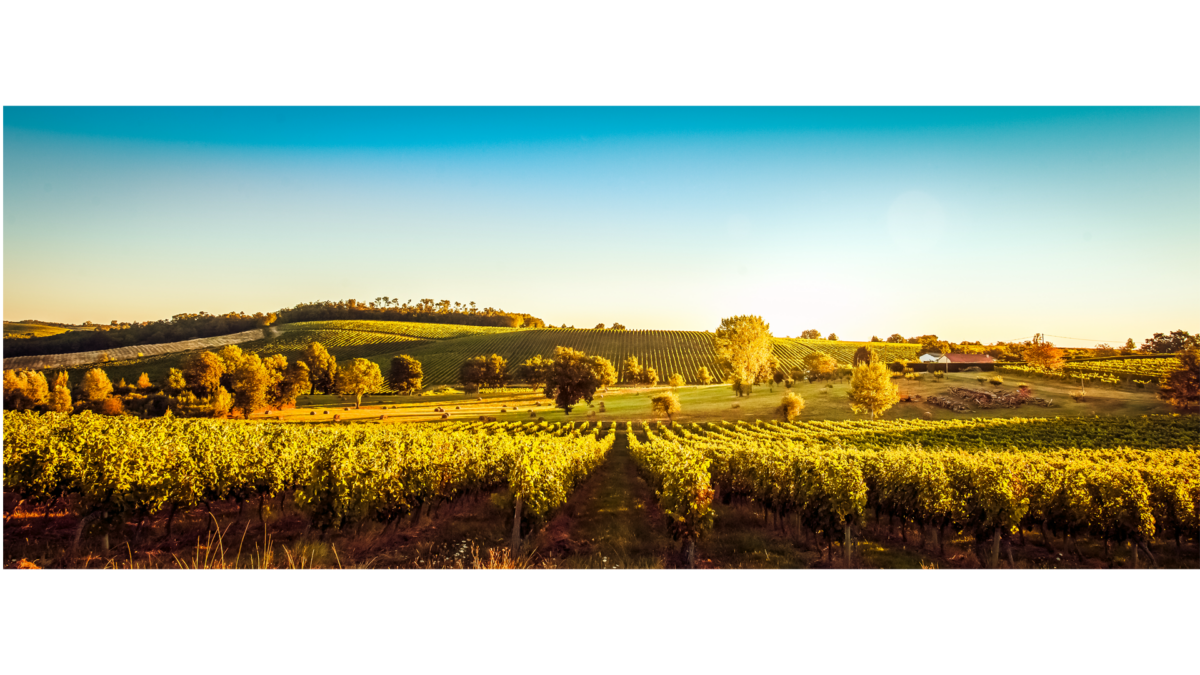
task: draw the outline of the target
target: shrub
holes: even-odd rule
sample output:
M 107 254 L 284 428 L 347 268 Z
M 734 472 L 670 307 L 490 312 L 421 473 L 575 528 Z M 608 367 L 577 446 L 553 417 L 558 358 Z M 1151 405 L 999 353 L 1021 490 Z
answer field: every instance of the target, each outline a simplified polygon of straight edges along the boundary
M 109 396 L 102 401 L 99 408 L 99 412 L 104 415 L 117 416 L 124 414 L 124 406 L 122 400 L 117 397 Z
M 986 376 L 979 376 L 975 378 L 981 385 L 987 383 L 988 379 Z
M 943 380 L 945 376 L 945 371 L 933 371 L 933 376 L 935 380 L 939 381 Z
M 783 396 L 778 412 L 784 417 L 786 421 L 790 422 L 797 418 L 801 413 L 805 404 L 803 399 L 795 393 L 789 392 Z
M 1004 381 L 1002 376 L 997 374 L 990 377 L 987 381 L 994 386 L 998 386 L 1002 385 Z
M 1075 390 L 1070 390 L 1069 395 L 1077 402 L 1083 402 L 1086 398 L 1086 390 L 1077 389 Z

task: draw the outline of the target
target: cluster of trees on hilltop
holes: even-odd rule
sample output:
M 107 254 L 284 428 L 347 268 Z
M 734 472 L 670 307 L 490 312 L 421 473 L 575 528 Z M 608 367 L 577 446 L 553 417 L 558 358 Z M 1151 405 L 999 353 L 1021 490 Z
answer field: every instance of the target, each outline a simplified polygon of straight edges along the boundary
M 444 323 L 464 325 L 510 327 L 514 328 L 525 327 L 540 328 L 546 326 L 543 320 L 526 313 L 508 312 L 490 307 L 481 309 L 477 308 L 474 302 L 463 303 L 444 300 L 423 299 L 415 304 L 410 300 L 401 304 L 398 299 L 382 296 L 365 304 L 353 299 L 335 302 L 327 301 L 300 304 L 279 312 L 281 323 L 289 323 L 320 320 L 376 320 Z
M 94 330 L 68 332 L 50 336 L 26 338 L 15 340 L 4 339 L 5 357 L 56 354 L 104 350 L 137 345 L 176 342 L 197 338 L 214 337 L 264 327 L 276 322 L 278 317 L 276 313 L 248 315 L 240 312 L 215 315 L 202 312 L 195 314 L 178 314 L 167 320 L 125 323 L 113 321 L 108 325 L 97 325 Z

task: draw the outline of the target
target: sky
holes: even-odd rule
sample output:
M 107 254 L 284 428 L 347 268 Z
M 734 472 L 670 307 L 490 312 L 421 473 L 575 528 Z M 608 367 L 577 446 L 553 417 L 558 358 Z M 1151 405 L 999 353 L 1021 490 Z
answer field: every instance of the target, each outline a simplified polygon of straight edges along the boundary
M 445 299 L 533 314 L 553 325 L 625 324 L 628 328 L 711 330 L 727 315 L 760 314 L 780 337 L 813 328 L 851 340 L 932 334 L 951 340 L 1016 340 L 1042 333 L 1063 346 L 1087 346 L 1200 326 L 1200 108 L 687 108 L 44 108 L 7 106 L 3 111 L 3 212 L 4 318 L 76 323 L 155 320 L 186 312 L 270 311 L 318 300 Z

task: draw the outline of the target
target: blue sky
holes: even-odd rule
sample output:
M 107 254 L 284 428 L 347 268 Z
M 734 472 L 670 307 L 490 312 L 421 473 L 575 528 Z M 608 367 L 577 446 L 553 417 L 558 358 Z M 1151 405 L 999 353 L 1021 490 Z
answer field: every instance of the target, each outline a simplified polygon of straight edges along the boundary
M 848 339 L 934 333 L 949 339 L 1011 340 L 1039 332 L 1085 339 L 1058 343 L 1078 347 L 1200 324 L 1200 108 L 19 108 L 4 108 L 4 316 L 71 322 L 162 319 L 181 312 L 266 311 L 320 299 L 442 298 L 532 313 L 552 323 L 583 327 L 619 321 L 632 328 L 709 330 L 731 314 L 760 313 L 780 336 L 813 328 Z

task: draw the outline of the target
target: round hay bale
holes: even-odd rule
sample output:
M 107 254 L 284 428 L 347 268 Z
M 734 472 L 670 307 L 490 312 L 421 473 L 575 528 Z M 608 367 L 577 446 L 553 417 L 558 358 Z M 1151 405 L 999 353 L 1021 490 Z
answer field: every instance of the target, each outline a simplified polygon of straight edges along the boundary
M 508 412 L 507 411 L 507 409 L 505 408 L 501 408 L 499 412 L 502 413 Z
M 488 421 L 487 420 L 487 417 L 482 415 L 480 416 L 479 417 L 479 421 L 484 422 Z
M 323 413 L 324 414 L 328 415 L 329 413 L 329 411 L 328 410 L 324 410 Z
M 333 420 L 333 421 L 337 422 L 341 420 L 341 415 L 339 414 L 335 414 Z
M 315 411 L 310 411 L 310 415 L 314 415 L 316 414 Z
M 448 419 L 450 416 L 450 414 L 448 413 L 443 413 L 441 416 L 442 419 Z
M 380 415 L 379 419 L 382 420 L 383 420 L 387 417 L 384 415 Z
M 531 410 L 529 416 L 532 417 L 537 417 L 537 413 L 536 412 Z
M 927 411 L 923 413 L 923 418 L 927 420 L 932 420 L 933 418 L 932 412 L 928 411 Z
M 476 401 L 481 401 L 483 400 L 482 397 L 478 397 L 477 396 Z
M 458 410 L 460 409 L 460 406 L 456 406 L 455 409 Z

